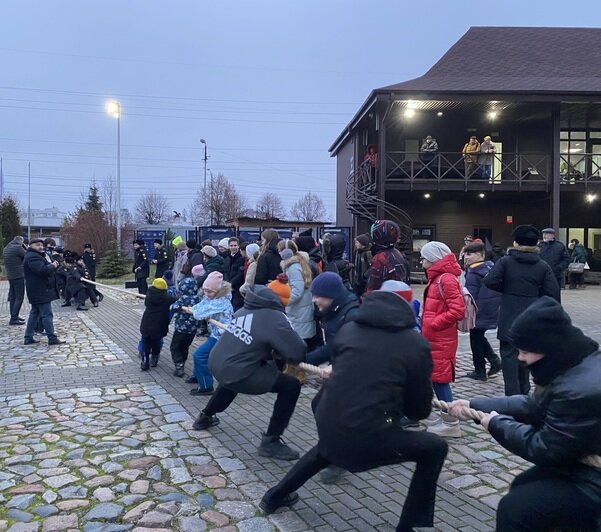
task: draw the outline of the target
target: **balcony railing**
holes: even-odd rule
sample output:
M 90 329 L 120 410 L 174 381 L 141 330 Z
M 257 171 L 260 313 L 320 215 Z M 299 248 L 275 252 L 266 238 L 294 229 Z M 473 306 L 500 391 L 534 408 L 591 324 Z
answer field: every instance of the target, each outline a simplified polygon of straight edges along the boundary
M 539 153 L 505 153 L 492 154 L 488 160 L 478 154 L 464 157 L 460 152 L 438 152 L 429 154 L 421 152 L 390 151 L 386 153 L 386 180 L 407 182 L 412 185 L 423 180 L 432 180 L 438 183 L 462 183 L 467 191 L 469 184 L 486 184 L 493 188 L 507 183 L 521 188 L 535 185 L 548 187 L 552 180 L 551 155 Z M 583 153 L 585 154 L 560 154 L 561 184 L 583 183 L 586 187 L 589 183 L 601 183 L 601 154 Z

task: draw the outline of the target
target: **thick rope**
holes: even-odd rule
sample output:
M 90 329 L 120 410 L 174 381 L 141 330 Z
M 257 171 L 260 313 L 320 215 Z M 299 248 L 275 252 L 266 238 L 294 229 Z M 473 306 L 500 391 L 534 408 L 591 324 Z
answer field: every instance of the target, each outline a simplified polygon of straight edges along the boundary
M 475 421 L 480 422 L 487 414 L 487 413 L 468 407 L 463 407 L 461 413 L 466 417 Z M 579 459 L 580 463 L 596 468 L 601 469 L 601 455 L 590 455 Z M 324 368 L 302 362 L 297 366 L 304 371 L 324 377 L 326 372 Z M 95 282 L 85 279 L 80 280 L 95 285 L 121 292 L 139 298 L 145 298 L 145 295 L 130 292 L 130 291 L 113 286 Z M 449 406 L 447 402 L 434 398 L 432 401 L 433 408 L 448 412 Z M 206 321 L 224 330 L 227 330 L 227 325 L 211 318 Z

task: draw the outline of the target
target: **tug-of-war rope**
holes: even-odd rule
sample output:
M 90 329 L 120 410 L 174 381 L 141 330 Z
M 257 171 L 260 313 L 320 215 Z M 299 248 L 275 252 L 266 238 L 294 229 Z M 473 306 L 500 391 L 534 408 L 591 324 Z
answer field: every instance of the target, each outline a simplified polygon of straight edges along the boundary
M 331 373 L 331 366 L 325 367 L 320 367 L 302 362 L 297 365 L 302 370 L 314 374 L 326 379 Z M 473 420 L 480 423 L 483 418 L 489 414 L 466 406 L 463 406 L 461 411 L 462 417 Z M 146 295 L 136 293 L 110 285 L 95 282 L 85 279 L 80 280 L 90 284 L 120 292 L 137 298 L 144 299 Z M 584 464 L 593 467 L 601 469 L 601 455 L 590 455 L 582 458 L 579 461 Z M 431 406 L 444 412 L 448 412 L 450 405 L 446 402 L 434 398 Z M 208 319 L 207 321 L 217 327 L 227 331 L 228 326 L 214 319 Z

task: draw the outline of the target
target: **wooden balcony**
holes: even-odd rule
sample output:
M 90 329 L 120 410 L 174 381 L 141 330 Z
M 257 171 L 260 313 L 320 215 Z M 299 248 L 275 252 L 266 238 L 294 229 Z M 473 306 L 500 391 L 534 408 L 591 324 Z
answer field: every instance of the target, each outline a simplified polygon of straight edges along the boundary
M 552 181 L 552 155 L 547 153 L 502 153 L 493 155 L 488 168 L 482 159 L 476 155 L 472 164 L 468 163 L 461 152 L 438 152 L 430 154 L 415 152 L 391 151 L 386 153 L 385 166 L 385 187 L 390 190 L 460 190 L 549 191 Z M 561 183 L 571 190 L 586 190 L 590 185 L 601 185 L 601 157 L 597 154 L 560 154 Z

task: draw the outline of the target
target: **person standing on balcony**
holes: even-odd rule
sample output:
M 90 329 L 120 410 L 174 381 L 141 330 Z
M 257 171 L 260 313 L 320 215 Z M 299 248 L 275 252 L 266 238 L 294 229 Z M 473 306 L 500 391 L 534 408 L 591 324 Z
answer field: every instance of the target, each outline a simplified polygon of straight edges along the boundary
M 571 260 L 565 245 L 561 242 L 555 239 L 555 230 L 552 228 L 546 228 L 542 230 L 542 241 L 539 245 L 540 251 L 540 258 L 550 266 L 557 281 L 560 288 L 565 286 L 564 278 L 565 272 Z
M 427 166 L 434 158 L 439 149 L 437 141 L 432 136 L 428 135 L 425 139 L 420 149 L 421 153 L 422 162 Z
M 478 155 L 480 152 L 480 145 L 478 141 L 476 136 L 471 136 L 468 142 L 464 146 L 462 151 L 462 155 L 464 160 L 465 170 L 465 178 L 470 179 L 472 175 L 476 172 Z
M 371 144 L 367 146 L 365 155 L 363 161 L 369 161 L 370 171 L 370 183 L 367 185 L 375 185 L 376 177 L 377 159 L 378 157 L 375 145 Z
M 491 175 L 492 167 L 495 151 L 495 147 L 490 136 L 485 136 L 484 140 L 480 146 L 480 154 L 478 162 L 482 169 L 482 178 L 491 180 Z

